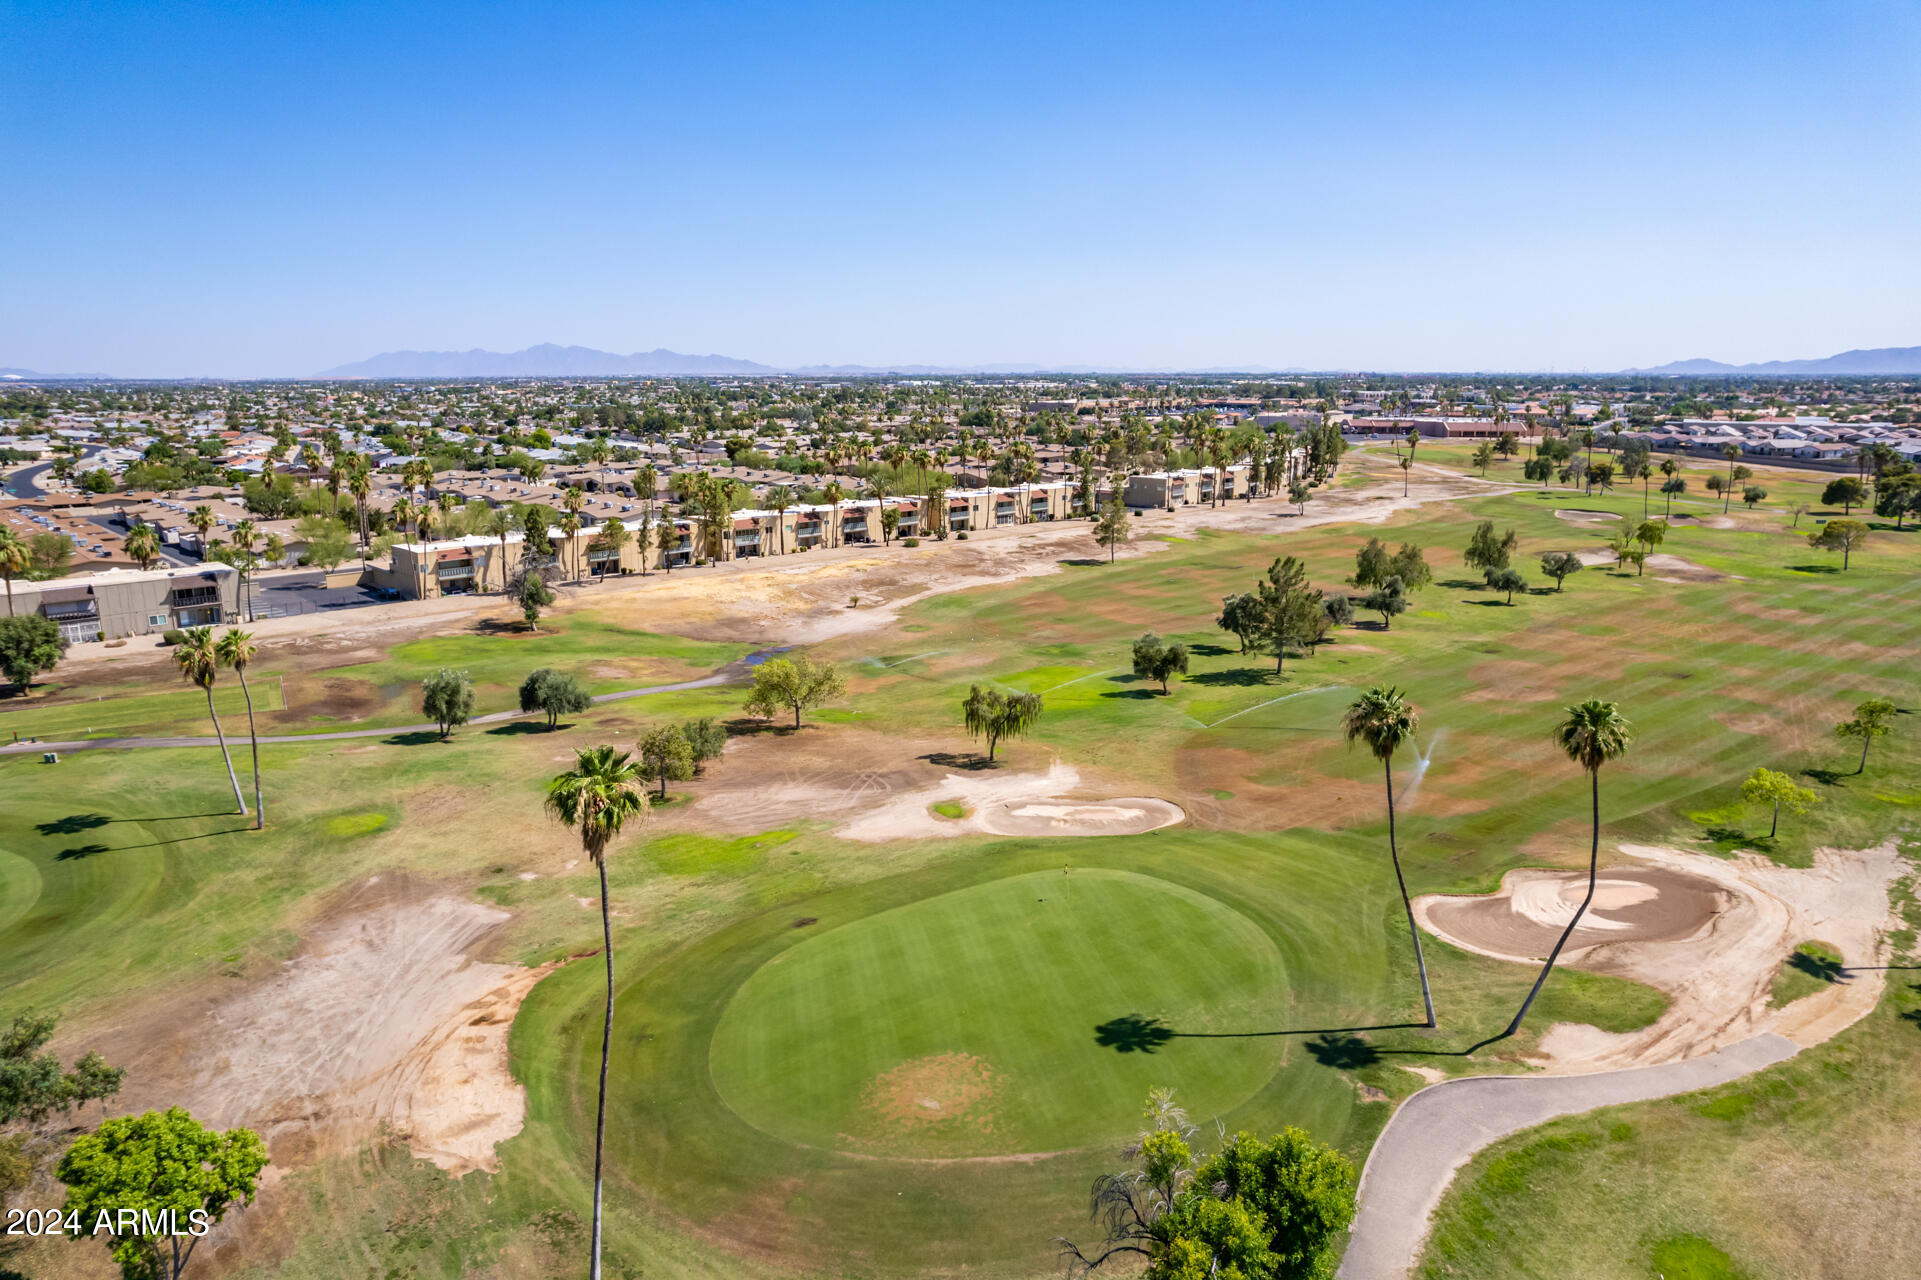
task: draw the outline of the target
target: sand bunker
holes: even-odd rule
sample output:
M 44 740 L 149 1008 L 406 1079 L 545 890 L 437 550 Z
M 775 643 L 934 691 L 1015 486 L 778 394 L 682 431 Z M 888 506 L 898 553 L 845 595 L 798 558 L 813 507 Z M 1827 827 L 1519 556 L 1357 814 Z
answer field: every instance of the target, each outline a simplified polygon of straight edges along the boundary
M 1597 510 L 1562 508 L 1553 512 L 1558 519 L 1580 524 L 1601 524 L 1618 521 L 1622 518 L 1616 513 Z
M 1151 797 L 1078 798 L 1069 794 L 1081 785 L 1078 770 L 1057 761 L 1045 773 L 1011 774 L 951 774 L 935 784 L 892 797 L 840 828 L 837 834 L 847 839 L 874 842 L 896 839 L 957 836 L 972 833 L 1007 835 L 1077 836 L 1135 834 L 1179 823 L 1187 815 L 1177 804 Z M 945 818 L 930 812 L 930 806 L 942 802 L 958 803 L 968 812 L 961 819 Z
M 1508 872 L 1496 894 L 1485 896 L 1427 896 L 1417 902 L 1417 914 L 1429 928 L 1466 949 L 1505 960 L 1545 959 L 1587 892 L 1583 873 L 1530 869 Z M 1598 880 L 1595 899 L 1569 942 L 1567 957 L 1601 943 L 1690 938 L 1730 905 L 1727 892 L 1713 882 L 1657 867 L 1609 870 Z
M 1655 1023 L 1638 1031 L 1613 1035 L 1588 1025 L 1555 1024 L 1540 1041 L 1541 1066 L 1554 1073 L 1579 1073 L 1689 1059 L 1769 1031 L 1806 1046 L 1826 1040 L 1873 1009 L 1882 989 L 1885 933 L 1900 925 L 1889 904 L 1889 887 L 1905 866 L 1892 842 L 1868 850 L 1819 850 L 1811 869 L 1784 868 L 1752 853 L 1728 859 L 1647 846 L 1620 846 L 1639 864 L 1605 871 L 1597 900 L 1563 954 L 1563 962 L 1642 981 L 1669 994 L 1671 1005 Z M 1534 870 L 1509 873 L 1498 892 L 1483 899 L 1429 896 L 1415 900 L 1416 915 L 1424 927 L 1457 945 L 1501 958 L 1537 964 L 1585 891 L 1584 875 Z M 1780 1009 L 1769 1007 L 1774 978 L 1795 946 L 1816 937 L 1838 947 L 1847 967 L 1843 981 Z
M 497 1168 L 494 1145 L 517 1134 L 525 1121 L 525 1095 L 508 1070 L 507 1035 L 522 998 L 549 970 L 472 962 L 465 954 L 509 914 L 485 905 L 446 898 L 390 903 L 337 919 L 309 938 L 308 947 L 271 978 L 218 1003 L 183 1032 L 190 1078 L 173 1098 L 219 1128 L 243 1123 L 263 1133 L 278 1165 L 354 1148 L 386 1127 L 406 1140 L 416 1154 L 453 1173 Z

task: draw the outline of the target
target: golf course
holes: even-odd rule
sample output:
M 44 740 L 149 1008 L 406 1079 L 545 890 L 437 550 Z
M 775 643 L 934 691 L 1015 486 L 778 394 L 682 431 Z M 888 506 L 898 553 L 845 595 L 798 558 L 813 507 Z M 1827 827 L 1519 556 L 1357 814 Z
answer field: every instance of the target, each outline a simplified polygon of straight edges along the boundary
M 1598 771 L 1601 865 L 1639 867 L 1627 845 L 1681 858 L 1706 923 L 1719 867 L 1816 874 L 1830 854 L 1914 840 L 1921 781 L 1921 534 L 1881 520 L 1848 562 L 1809 546 L 1820 481 L 1781 470 L 1754 510 L 1684 496 L 1645 565 L 1610 557 L 1608 538 L 1664 514 L 1662 494 L 1527 484 L 1516 459 L 1480 477 L 1462 449 L 1424 445 L 1411 479 L 1380 449 L 1359 450 L 1305 515 L 1275 500 L 1148 516 L 1112 565 L 1076 524 L 965 544 L 900 548 L 708 589 L 691 573 L 568 593 L 535 633 L 494 612 L 263 647 L 249 674 L 260 735 L 366 734 L 260 745 L 266 829 L 236 815 L 220 752 L 202 744 L 84 749 L 87 739 L 212 738 L 205 700 L 156 652 L 69 664 L 0 706 L 0 736 L 76 744 L 54 765 L 33 749 L 0 756 L 0 1011 L 60 1010 L 62 1052 L 96 1048 L 129 1069 L 118 1111 L 173 1104 L 264 1132 L 280 1181 L 232 1223 L 223 1274 L 298 1278 L 582 1275 L 605 996 L 598 878 L 576 835 L 542 811 L 548 783 L 591 744 L 630 750 L 651 728 L 714 717 L 729 743 L 608 849 L 615 1002 L 607 1108 L 607 1275 L 625 1277 L 1042 1276 L 1058 1269 L 1056 1237 L 1092 1238 L 1087 1189 L 1139 1135 L 1148 1092 L 1170 1088 L 1211 1151 L 1225 1134 L 1298 1126 L 1360 1167 L 1401 1101 L 1449 1077 L 1581 1071 L 1588 1048 L 1701 1016 L 1666 972 L 1570 953 L 1516 1034 L 1502 1036 L 1539 967 L 1422 935 L 1439 1027 L 1429 1029 L 1393 861 L 1381 761 L 1342 735 L 1342 714 L 1366 688 L 1394 685 L 1419 709 L 1419 730 L 1392 763 L 1396 846 L 1410 895 L 1491 895 L 1519 867 L 1587 873 L 1592 779 L 1551 736 L 1570 703 L 1613 701 L 1633 728 L 1630 749 Z M 1652 1276 L 1656 1246 L 1698 1237 L 1747 1276 L 1874 1276 L 1870 1259 L 1820 1242 L 1881 1227 L 1901 1209 L 1854 1208 L 1844 1228 L 1805 1219 L 1806 1251 L 1784 1245 L 1762 1199 L 1731 1190 L 1759 1141 L 1782 1144 L 1882 1099 L 1921 1118 L 1921 993 L 1895 968 L 1836 1037 L 1735 1087 L 1779 1120 L 1766 1137 L 1676 1099 L 1568 1120 L 1488 1149 L 1452 1185 L 1422 1275 L 1541 1275 L 1514 1222 L 1590 1212 L 1584 1275 Z M 1285 555 L 1324 593 L 1344 591 L 1367 540 L 1419 546 L 1433 577 L 1391 618 L 1361 610 L 1309 652 L 1249 652 L 1214 619 Z M 514 688 L 537 666 L 570 673 L 602 700 L 548 731 L 537 717 L 422 731 L 419 682 L 444 666 L 471 672 L 478 715 L 514 710 Z M 792 719 L 744 714 L 745 682 L 679 686 L 776 649 L 834 666 L 847 692 Z M 989 760 L 960 710 L 972 687 L 1041 696 L 1040 716 Z M 40 1240 L 0 1259 L 26 1275 L 109 1275 L 103 1249 Z M 1514 532 L 1521 590 L 1489 590 L 1463 554 L 1481 522 Z M 1788 774 L 1817 799 L 1774 823 L 1740 789 L 1758 767 Z M 1172 806 L 1173 824 L 1119 835 L 1071 824 L 1134 797 Z M 1187 669 L 1162 685 L 1133 671 L 1129 649 L 1145 631 L 1186 646 Z M 1833 729 L 1870 697 L 1903 710 L 1865 758 Z M 305 1001 L 302 973 L 325 960 L 332 998 L 405 1008 L 389 1026 Z M 476 1142 L 440 1110 L 472 1088 L 500 1130 Z M 247 713 L 224 678 L 216 706 L 245 784 Z M 1636 1192 L 1580 1209 L 1596 1159 Z M 1858 1177 L 1899 1177 L 1913 1158 L 1874 1142 Z M 994 835 L 982 818 L 1005 810 L 1066 834 Z M 493 1066 L 439 1057 L 465 1035 L 492 1036 Z M 1910 965 L 1911 929 L 1883 929 L 1879 965 Z M 1653 1169 L 1696 1188 L 1680 1211 L 1657 1195 Z M 1553 550 L 1584 558 L 1560 586 L 1536 567 Z M 1770 991 L 1797 943 L 1847 941 L 1808 933 L 1753 976 Z M 1661 1135 L 1701 1129 L 1706 1157 L 1675 1155 Z M 444 949 L 416 955 L 401 944 L 444 918 Z M 302 1065 L 296 1082 L 256 1048 L 255 1032 Z M 1689 919 L 1656 940 L 1678 949 L 1708 934 Z M 1791 990 L 1818 1004 L 1840 985 L 1812 977 Z M 1893 909 L 1913 909 L 1902 862 Z

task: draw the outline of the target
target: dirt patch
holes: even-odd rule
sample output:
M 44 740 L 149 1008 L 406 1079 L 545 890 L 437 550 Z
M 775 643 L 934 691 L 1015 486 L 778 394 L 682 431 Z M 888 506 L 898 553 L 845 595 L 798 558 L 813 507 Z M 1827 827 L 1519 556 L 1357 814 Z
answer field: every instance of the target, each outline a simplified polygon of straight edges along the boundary
M 994 1120 L 993 1104 L 999 1089 L 998 1077 L 986 1061 L 972 1054 L 953 1052 L 909 1060 L 879 1075 L 863 1093 L 863 1108 L 886 1132 L 910 1134 L 938 1127 L 964 1126 L 979 1133 L 992 1133 Z
M 1606 878 L 1643 887 L 1624 889 L 1604 918 L 1648 921 L 1647 931 L 1668 936 L 1635 938 L 1588 928 L 1585 918 L 1562 962 L 1645 982 L 1669 994 L 1670 1008 L 1648 1028 L 1614 1035 L 1586 1025 L 1557 1024 L 1541 1039 L 1539 1065 L 1554 1073 L 1577 1073 L 1640 1066 L 1695 1057 L 1770 1030 L 1805 1046 L 1824 1041 L 1872 1010 L 1882 991 L 1886 933 L 1900 924 L 1889 904 L 1889 887 L 1906 866 L 1892 842 L 1867 850 L 1818 850 L 1811 869 L 1785 868 L 1750 853 L 1731 860 L 1649 846 L 1621 846 L 1640 865 L 1608 870 Z M 1433 913 L 1434 905 L 1462 899 L 1417 898 L 1416 914 L 1430 930 L 1471 949 L 1532 963 L 1556 916 L 1565 924 L 1567 873 L 1539 873 L 1521 882 L 1550 884 L 1533 903 L 1539 919 L 1499 926 L 1524 931 L 1514 940 L 1488 922 L 1477 940 L 1494 944 L 1485 948 L 1447 933 Z M 1839 983 L 1779 1010 L 1770 1007 L 1774 977 L 1795 946 L 1813 936 L 1837 946 L 1847 967 Z M 1670 889 L 1635 904 L 1624 900 L 1651 885 L 1687 887 L 1697 905 L 1660 906 Z M 1721 907 L 1686 935 L 1677 934 L 1706 894 L 1718 895 Z M 1674 919 L 1665 928 L 1655 927 L 1671 911 Z
M 393 899 L 339 916 L 311 933 L 302 952 L 267 979 L 218 999 L 130 1064 L 130 1078 L 167 1094 L 164 1100 L 135 1099 L 133 1105 L 180 1103 L 217 1128 L 244 1124 L 263 1133 L 277 1167 L 298 1166 L 317 1158 L 354 1149 L 386 1128 L 404 1138 L 415 1153 L 454 1173 L 497 1168 L 494 1145 L 517 1134 L 525 1120 L 525 1094 L 508 1069 L 507 1035 L 519 1003 L 548 970 L 473 962 L 467 955 L 509 915 L 494 908 L 446 896 L 420 900 Z
M 836 832 L 843 838 L 866 842 L 933 837 L 948 837 L 970 833 L 1061 836 L 1136 834 L 1181 822 L 1186 816 L 1180 806 L 1157 798 L 1079 798 L 1071 794 L 1082 786 L 1079 771 L 1056 760 L 1045 773 L 1001 773 L 951 774 L 930 785 L 889 799 L 868 809 Z M 936 803 L 961 804 L 967 815 L 957 818 L 937 816 L 930 807 Z
M 1666 553 L 1655 553 L 1648 556 L 1645 563 L 1648 568 L 1656 571 L 1657 577 L 1664 581 L 1688 583 L 1709 583 L 1723 581 L 1733 578 L 1740 580 L 1738 575 L 1731 575 L 1718 572 L 1678 556 Z
M 1554 514 L 1559 519 L 1573 523 L 1587 525 L 1599 525 L 1621 521 L 1621 516 L 1617 513 L 1597 510 L 1564 508 L 1555 510 Z

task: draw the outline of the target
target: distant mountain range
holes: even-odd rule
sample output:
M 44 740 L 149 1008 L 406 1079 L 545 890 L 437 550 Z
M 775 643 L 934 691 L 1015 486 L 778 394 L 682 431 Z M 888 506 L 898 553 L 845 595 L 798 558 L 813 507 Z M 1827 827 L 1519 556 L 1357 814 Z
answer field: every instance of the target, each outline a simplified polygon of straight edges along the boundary
M 779 372 L 775 369 L 755 362 L 718 355 L 687 355 L 663 349 L 623 355 L 577 346 L 543 344 L 507 354 L 475 349 L 463 352 L 425 351 L 396 351 L 322 371 L 316 377 L 386 379 L 409 378 L 541 377 L 753 375 Z
M 319 372 L 315 378 L 392 380 L 509 377 L 670 377 L 795 375 L 817 377 L 1173 373 L 1205 375 L 1286 375 L 1341 372 L 1298 367 L 1226 366 L 1155 370 L 1131 367 L 1017 363 L 956 366 L 922 364 L 773 366 L 718 354 L 690 355 L 663 349 L 622 355 L 584 347 L 543 344 L 510 353 L 485 351 L 393 351 Z M 1855 349 L 1825 358 L 1736 364 L 1701 358 L 1677 361 L 1655 367 L 1623 370 L 1626 374 L 1665 376 L 1812 376 L 1921 375 L 1921 347 Z M 44 374 L 22 368 L 0 368 L 0 381 L 113 381 L 113 374 Z M 218 380 L 202 375 L 182 381 Z
M 875 366 L 849 364 L 778 367 L 720 355 L 688 355 L 664 349 L 624 355 L 584 347 L 543 344 L 507 354 L 475 349 L 463 352 L 394 351 L 320 372 L 316 377 L 385 379 L 426 378 L 764 375 L 787 373 L 807 376 L 938 375 L 1070 373 L 1118 373 L 1132 370 L 1013 363 L 966 366 L 912 364 Z M 1196 373 L 1271 373 L 1267 368 L 1216 368 L 1182 371 Z
M 1764 362 L 1737 365 L 1701 358 L 1678 361 L 1652 368 L 1626 370 L 1627 373 L 1674 376 L 1739 374 L 1768 376 L 1823 375 L 1921 375 L 1921 346 L 1901 348 L 1854 349 L 1826 358 Z

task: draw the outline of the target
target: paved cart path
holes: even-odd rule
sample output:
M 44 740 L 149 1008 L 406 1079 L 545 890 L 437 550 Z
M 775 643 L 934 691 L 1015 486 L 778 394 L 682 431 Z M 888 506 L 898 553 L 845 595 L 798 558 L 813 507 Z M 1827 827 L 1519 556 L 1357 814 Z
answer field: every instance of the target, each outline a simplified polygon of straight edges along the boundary
M 1338 1275 L 1343 1280 L 1403 1280 L 1415 1263 L 1428 1232 L 1429 1219 L 1457 1170 L 1482 1148 L 1503 1137 L 1559 1117 L 1618 1104 L 1659 1098 L 1713 1087 L 1750 1074 L 1794 1056 L 1800 1047 L 1780 1035 L 1767 1032 L 1698 1058 L 1654 1066 L 1576 1076 L 1486 1076 L 1444 1081 L 1413 1094 L 1392 1117 L 1368 1158 L 1359 1190 L 1359 1207 L 1351 1241 Z

